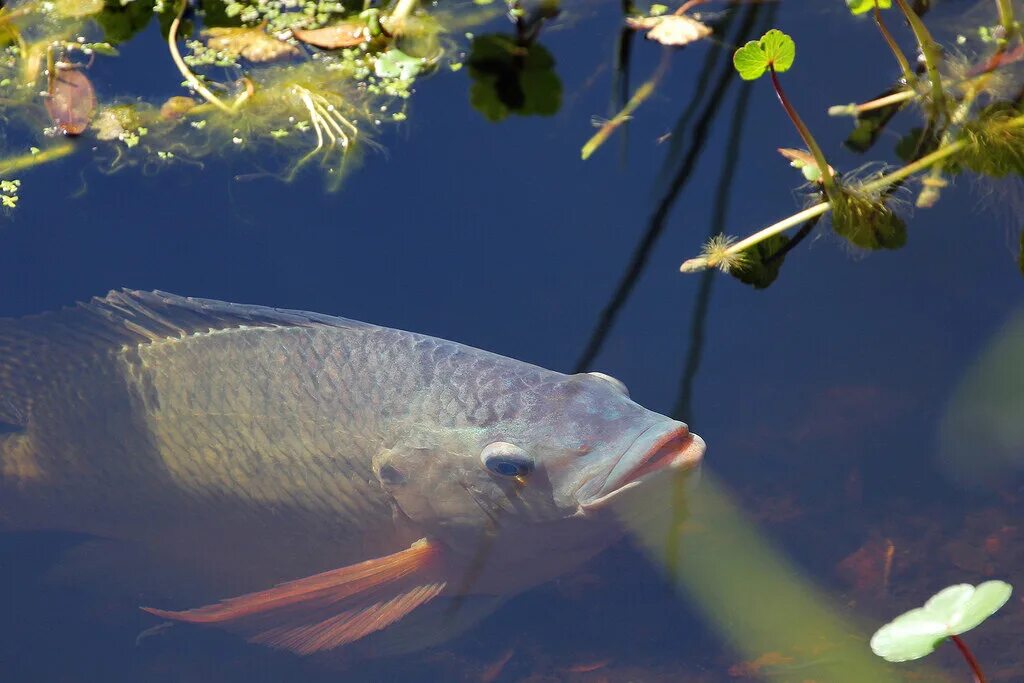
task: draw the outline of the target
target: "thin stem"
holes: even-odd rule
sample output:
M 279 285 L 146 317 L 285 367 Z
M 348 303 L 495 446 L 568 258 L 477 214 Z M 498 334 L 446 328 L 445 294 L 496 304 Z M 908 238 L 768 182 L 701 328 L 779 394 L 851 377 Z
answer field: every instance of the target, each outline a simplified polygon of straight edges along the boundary
M 187 0 L 182 0 L 179 11 L 169 27 L 167 42 L 171 57 L 179 71 L 191 88 L 197 92 L 209 102 L 225 113 L 233 114 L 237 108 L 226 104 L 203 84 L 187 66 L 181 56 L 176 43 L 176 36 L 187 5 Z
M 1000 22 L 1004 30 L 1004 35 L 1000 43 L 1009 43 L 1019 31 L 1019 27 L 1016 22 L 1012 0 L 997 0 L 997 4 Z
M 874 0 L 874 20 L 882 35 L 900 66 L 903 73 L 904 79 L 907 85 L 912 87 L 916 81 L 916 76 L 907 58 L 889 31 L 883 20 L 880 8 L 879 9 L 878 0 Z
M 724 255 L 736 254 L 774 235 L 779 234 L 793 227 L 823 214 L 831 209 L 831 204 L 827 202 L 822 202 L 789 217 L 770 226 L 739 242 L 735 243 L 725 250 Z M 697 272 L 718 264 L 710 262 L 706 257 L 702 256 L 685 261 L 680 267 L 680 272 Z
M 407 19 L 415 10 L 418 4 L 418 0 L 398 0 L 397 4 L 388 17 L 387 27 L 389 34 L 396 35 L 402 32 L 405 23 Z
M 865 112 L 881 108 L 915 98 L 919 95 L 915 90 L 907 89 L 866 102 L 858 104 L 842 105 L 836 105 L 829 108 L 827 113 L 831 116 L 845 116 L 843 115 L 856 116 Z
M 885 188 L 928 168 L 932 165 L 962 150 L 968 144 L 962 140 L 957 140 L 944 147 L 940 148 L 916 161 L 901 168 L 894 172 L 862 185 L 863 192 L 871 193 Z
M 613 134 L 616 129 L 631 118 L 633 112 L 650 97 L 667 70 L 670 61 L 669 57 L 671 53 L 666 48 L 662 59 L 653 75 L 637 89 L 623 108 L 611 119 L 603 124 L 600 128 L 584 145 L 581 150 L 581 159 L 586 160 Z
M 76 146 L 69 142 L 64 142 L 35 153 L 31 152 L 0 160 L 0 175 L 8 175 L 62 158 L 72 153 Z
M 769 65 L 771 80 L 778 98 L 783 107 L 804 141 L 815 160 L 821 173 L 821 178 L 826 194 L 830 196 L 835 192 L 835 183 L 823 152 L 811 133 L 787 98 L 777 76 L 774 65 Z
M 818 203 L 767 227 L 742 240 L 731 245 L 724 251 L 723 256 L 733 255 L 743 251 L 775 235 L 828 212 L 832 207 L 829 201 Z M 892 185 L 916 173 L 926 169 L 937 162 L 963 149 L 968 144 L 960 139 L 892 173 L 865 184 L 859 188 L 866 193 L 874 193 Z M 680 267 L 680 272 L 696 272 L 717 265 L 702 256 L 685 261 Z M 1006 125 L 1024 125 L 1024 116 L 1015 119 Z
M 931 85 L 933 103 L 937 112 L 943 112 L 945 99 L 939 67 L 942 59 L 941 49 L 935 41 L 924 23 L 914 10 L 907 4 L 906 0 L 895 0 L 904 14 L 917 40 L 924 58 L 927 72 Z
M 957 647 L 965 659 L 973 674 L 975 683 L 986 683 L 986 680 L 978 662 L 969 648 L 963 640 L 958 635 L 953 635 L 949 638 Z

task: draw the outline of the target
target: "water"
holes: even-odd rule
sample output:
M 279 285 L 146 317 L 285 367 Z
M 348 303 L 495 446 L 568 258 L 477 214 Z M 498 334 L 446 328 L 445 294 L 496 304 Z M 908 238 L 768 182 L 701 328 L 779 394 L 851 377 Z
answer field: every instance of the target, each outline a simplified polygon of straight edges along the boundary
M 466 72 L 440 74 L 418 84 L 407 122 L 380 140 L 388 152 L 371 154 L 338 194 L 326 194 L 314 173 L 288 185 L 272 180 L 234 181 L 252 168 L 243 155 L 144 176 L 133 170 L 106 176 L 74 160 L 25 174 L 20 207 L 0 235 L 0 315 L 13 316 L 51 309 L 123 286 L 325 312 L 447 338 L 562 371 L 574 369 L 645 231 L 664 182 L 657 173 L 672 139 L 658 143 L 692 97 L 698 68 L 713 43 L 680 51 L 657 93 L 634 115 L 625 157 L 617 135 L 586 164 L 578 160 L 592 114 L 607 114 L 610 58 L 616 34 L 616 7 L 573 8 L 543 34 L 565 88 L 562 110 L 554 118 L 516 118 L 492 125 L 468 106 Z M 912 216 L 908 246 L 896 252 L 853 255 L 825 229 L 790 254 L 777 284 L 762 292 L 717 275 L 701 325 L 703 345 L 684 418 L 708 443 L 707 469 L 761 535 L 830 597 L 844 618 L 864 618 L 862 635 L 946 585 L 998 577 L 1022 586 L 1019 468 L 1004 470 L 994 486 L 969 486 L 967 473 L 938 466 L 946 410 L 960 381 L 1024 301 L 1012 250 L 1018 227 L 1003 195 L 965 181 L 945 191 L 939 208 Z M 130 600 L 99 597 L 78 582 L 44 580 L 77 539 L 54 533 L 6 535 L 0 542 L 0 677 L 6 681 L 478 680 L 521 681 L 723 681 L 774 671 L 777 680 L 803 680 L 799 661 L 742 667 L 750 658 L 631 541 L 620 544 L 576 572 L 517 597 L 468 635 L 427 653 L 344 670 L 247 645 L 219 633 L 176 628 L 135 643 L 136 634 L 155 623 Z M 670 415 L 680 404 L 702 278 L 678 273 L 678 263 L 696 254 L 708 231 L 737 87 L 735 83 L 705 139 L 705 149 L 590 367 L 621 378 L 642 405 Z M 850 21 L 839 3 L 786 3 L 774 21 L 798 40 L 798 64 L 784 79 L 792 99 L 827 150 L 838 149 L 848 123 L 825 116 L 825 105 L 869 98 L 897 73 L 871 23 Z M 726 218 L 727 232 L 744 235 L 792 211 L 796 177 L 776 155 L 775 147 L 800 145 L 766 82 L 757 83 Z M 1021 665 L 1014 646 L 1024 608 L 1017 598 L 969 639 L 995 681 L 1021 680 Z M 126 91 L 177 79 L 153 28 L 120 64 L 116 82 Z M 633 84 L 641 83 L 657 66 L 659 50 L 641 42 L 635 48 Z M 955 2 L 936 13 L 936 26 L 949 31 L 967 4 Z M 984 431 L 966 444 L 979 463 L 996 450 Z M 734 565 L 721 573 L 754 583 L 764 568 Z M 859 571 L 838 565 L 867 543 L 869 559 Z M 937 662 L 963 681 L 962 662 L 944 652 Z M 888 541 L 894 558 L 885 587 L 878 576 Z M 848 170 L 863 160 L 839 150 L 830 162 Z M 684 539 L 684 551 L 699 556 L 706 549 Z

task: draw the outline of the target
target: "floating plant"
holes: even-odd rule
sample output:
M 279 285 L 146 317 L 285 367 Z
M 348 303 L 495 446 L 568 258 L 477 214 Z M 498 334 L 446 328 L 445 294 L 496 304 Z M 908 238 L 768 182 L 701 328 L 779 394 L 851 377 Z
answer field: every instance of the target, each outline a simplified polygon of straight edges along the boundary
M 977 585 L 961 584 L 947 587 L 930 598 L 923 607 L 913 609 L 899 616 L 878 630 L 871 639 L 870 646 L 874 653 L 890 662 L 901 662 L 919 659 L 931 653 L 945 640 L 951 640 L 961 653 L 969 666 L 977 683 L 984 683 L 985 678 L 979 663 L 960 635 L 976 627 L 1001 608 L 1008 600 L 1012 592 L 1011 586 L 1003 581 L 993 580 Z
M 808 150 L 780 149 L 810 184 L 810 203 L 806 208 L 743 239 L 723 235 L 708 241 L 701 255 L 683 262 L 681 271 L 690 272 L 717 267 L 761 288 L 776 278 L 780 259 L 811 231 L 822 216 L 830 213 L 833 230 L 855 247 L 868 250 L 900 248 L 907 240 L 907 227 L 890 205 L 893 191 L 917 181 L 920 187 L 915 206 L 926 209 L 939 201 L 948 176 L 967 173 L 995 179 L 1024 175 L 1024 94 L 1012 73 L 1024 60 L 1024 43 L 1011 1 L 995 0 L 999 23 L 994 29 L 979 26 L 980 48 L 972 55 L 965 50 L 966 39 L 959 41 L 956 60 L 937 42 L 916 10 L 905 0 L 846 0 L 851 15 L 871 15 L 900 68 L 901 80 L 874 99 L 858 104 L 833 106 L 830 115 L 852 115 L 858 123 L 846 146 L 861 153 L 872 147 L 897 113 L 914 103 L 925 121 L 901 139 L 896 152 L 906 165 L 861 178 L 835 173 L 822 150 L 788 98 L 778 75 L 793 66 L 796 44 L 782 31 L 770 30 L 759 40 L 748 42 L 734 53 L 734 65 L 741 78 L 753 81 L 768 74 L 778 98 Z M 903 52 L 883 18 L 883 10 L 900 12 L 915 39 L 920 56 L 917 68 Z M 786 237 L 786 231 L 800 227 L 797 238 Z

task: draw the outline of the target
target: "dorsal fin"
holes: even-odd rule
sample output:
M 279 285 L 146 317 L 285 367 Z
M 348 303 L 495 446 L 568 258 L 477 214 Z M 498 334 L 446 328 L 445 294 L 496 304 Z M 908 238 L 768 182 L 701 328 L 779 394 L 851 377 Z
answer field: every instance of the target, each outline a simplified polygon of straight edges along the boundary
M 33 392 L 44 376 L 60 372 L 98 351 L 114 350 L 126 345 L 138 345 L 218 330 L 248 327 L 373 327 L 356 321 L 314 313 L 185 297 L 159 291 L 149 292 L 116 289 L 103 297 L 60 310 L 19 318 L 0 318 L 0 421 L 23 426 Z

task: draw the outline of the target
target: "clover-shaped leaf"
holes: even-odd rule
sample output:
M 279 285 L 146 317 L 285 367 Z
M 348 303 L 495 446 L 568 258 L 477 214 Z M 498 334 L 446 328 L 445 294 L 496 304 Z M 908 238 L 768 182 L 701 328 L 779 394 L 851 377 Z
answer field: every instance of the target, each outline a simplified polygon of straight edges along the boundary
M 874 9 L 876 0 L 846 0 L 847 5 L 853 15 L 863 14 Z M 887 9 L 891 8 L 891 0 L 877 0 L 879 9 Z
M 927 601 L 923 607 L 910 610 L 879 629 L 872 638 L 870 644 L 874 653 L 891 662 L 909 661 L 920 658 L 930 653 L 946 638 L 963 633 L 976 627 L 1006 603 L 1012 592 L 1011 586 L 1003 581 L 993 580 L 974 586 L 967 584 L 954 585 L 942 590 Z
M 734 66 L 743 80 L 755 80 L 763 75 L 770 67 L 780 73 L 788 70 L 794 62 L 796 49 L 794 41 L 786 34 L 776 29 L 772 29 L 767 32 L 757 41 L 749 41 L 735 52 L 733 60 Z

